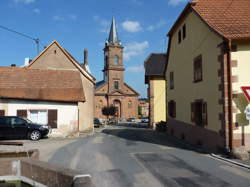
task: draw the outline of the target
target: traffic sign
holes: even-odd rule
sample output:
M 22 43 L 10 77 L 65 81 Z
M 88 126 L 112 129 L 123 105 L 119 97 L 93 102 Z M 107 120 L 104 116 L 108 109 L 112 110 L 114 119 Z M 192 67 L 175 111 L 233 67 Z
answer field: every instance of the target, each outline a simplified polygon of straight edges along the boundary
M 246 119 L 249 120 L 250 120 L 250 106 L 246 107 L 245 114 L 246 112 Z
M 249 102 L 250 102 L 250 87 L 241 87 L 243 91 Z

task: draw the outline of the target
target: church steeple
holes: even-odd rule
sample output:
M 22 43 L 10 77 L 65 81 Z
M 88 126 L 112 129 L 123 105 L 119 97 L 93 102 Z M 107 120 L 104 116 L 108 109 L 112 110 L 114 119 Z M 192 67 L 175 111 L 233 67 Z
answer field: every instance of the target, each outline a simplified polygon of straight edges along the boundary
M 110 30 L 108 42 L 110 44 L 120 44 L 119 37 L 118 39 L 118 34 L 116 24 L 114 17 L 113 16 Z

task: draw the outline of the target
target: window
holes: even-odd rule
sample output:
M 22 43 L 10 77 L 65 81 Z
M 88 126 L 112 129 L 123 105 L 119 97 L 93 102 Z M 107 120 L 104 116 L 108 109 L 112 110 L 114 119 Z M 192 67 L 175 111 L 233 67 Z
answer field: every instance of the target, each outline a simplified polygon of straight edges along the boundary
M 35 123 L 42 124 L 48 124 L 48 114 L 47 110 L 30 110 L 29 112 L 28 119 Z
M 174 89 L 174 72 L 170 72 L 170 89 Z
M 181 29 L 178 33 L 178 42 L 180 45 L 181 41 Z
M 205 126 L 208 124 L 208 119 L 207 115 L 208 117 L 207 110 L 207 103 L 202 100 L 198 100 L 192 103 L 191 104 L 191 122 L 195 123 L 198 126 L 204 127 Z
M 202 56 L 200 55 L 194 59 L 194 66 L 193 64 L 194 68 L 194 82 L 198 82 L 202 81 Z
M 24 126 L 26 123 L 27 122 L 22 119 L 18 118 L 11 118 L 11 124 L 15 126 Z
M 115 89 L 119 89 L 119 82 L 118 81 L 114 81 L 114 87 Z
M 184 24 L 182 28 L 183 41 L 186 37 L 186 25 Z
M 114 58 L 114 65 L 119 65 L 119 58 L 120 57 L 116 56 Z
M 132 108 L 132 101 L 129 101 L 128 104 L 128 108 Z
M 170 100 L 172 101 L 169 101 L 168 106 L 168 112 L 170 117 L 175 118 L 176 116 L 176 102 L 174 100 Z
M 109 67 L 108 66 L 108 56 L 105 56 L 105 68 Z
M 0 110 L 0 116 L 5 116 L 5 110 Z
M 23 118 L 27 118 L 27 110 L 17 110 L 17 116 Z

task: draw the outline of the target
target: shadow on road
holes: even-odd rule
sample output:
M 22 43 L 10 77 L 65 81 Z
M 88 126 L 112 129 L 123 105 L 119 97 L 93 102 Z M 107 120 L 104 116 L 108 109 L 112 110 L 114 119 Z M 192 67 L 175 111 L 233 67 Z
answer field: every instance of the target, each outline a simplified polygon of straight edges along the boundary
M 126 140 L 135 142 L 137 141 L 150 143 L 169 147 L 177 148 L 194 151 L 201 153 L 205 153 L 203 151 L 195 147 L 182 142 L 180 140 L 165 133 L 161 133 L 150 129 L 146 129 L 141 127 L 142 128 L 134 128 L 114 129 L 105 129 L 101 132 L 109 135 L 113 135 Z M 120 126 L 124 126 L 124 124 L 122 125 L 118 125 Z

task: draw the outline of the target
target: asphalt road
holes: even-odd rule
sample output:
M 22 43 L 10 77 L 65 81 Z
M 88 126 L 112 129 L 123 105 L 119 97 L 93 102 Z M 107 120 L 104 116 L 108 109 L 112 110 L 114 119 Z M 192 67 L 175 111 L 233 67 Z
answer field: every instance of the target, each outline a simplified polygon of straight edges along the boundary
M 101 132 L 87 138 L 79 139 L 56 148 L 52 152 L 49 148 L 42 151 L 41 160 L 42 160 L 68 168 L 81 170 L 83 174 L 89 173 L 92 177 L 94 185 L 99 187 L 156 187 L 164 186 L 175 187 L 179 186 L 186 187 L 191 187 L 195 186 L 204 187 L 217 187 L 222 186 L 228 187 L 232 186 L 239 187 L 250 187 L 250 170 L 245 169 L 216 160 L 205 154 L 198 153 L 189 149 L 185 146 L 174 142 L 171 137 L 148 129 L 131 127 L 128 123 L 127 125 L 118 127 L 117 126 L 106 129 Z

